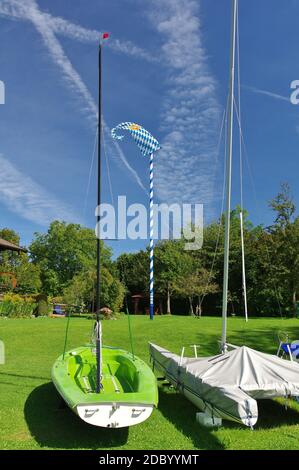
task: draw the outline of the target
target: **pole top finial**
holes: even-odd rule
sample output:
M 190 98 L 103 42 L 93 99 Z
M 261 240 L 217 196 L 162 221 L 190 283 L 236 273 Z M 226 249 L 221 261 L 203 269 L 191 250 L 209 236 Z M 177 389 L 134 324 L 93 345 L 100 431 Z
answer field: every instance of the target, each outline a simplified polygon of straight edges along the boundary
M 110 33 L 106 32 L 105 32 L 101 34 L 100 41 L 100 45 L 102 45 L 102 43 L 110 37 Z

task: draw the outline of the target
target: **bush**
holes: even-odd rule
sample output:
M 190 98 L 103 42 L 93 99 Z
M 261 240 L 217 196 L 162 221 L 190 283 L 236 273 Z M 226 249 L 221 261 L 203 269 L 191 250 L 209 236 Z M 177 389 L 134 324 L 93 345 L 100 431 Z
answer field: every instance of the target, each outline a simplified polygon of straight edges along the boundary
M 4 317 L 15 318 L 30 318 L 34 313 L 37 307 L 37 303 L 36 303 L 34 298 L 27 296 L 21 296 L 17 294 L 8 293 L 4 295 L 3 299 L 0 303 L 0 316 Z

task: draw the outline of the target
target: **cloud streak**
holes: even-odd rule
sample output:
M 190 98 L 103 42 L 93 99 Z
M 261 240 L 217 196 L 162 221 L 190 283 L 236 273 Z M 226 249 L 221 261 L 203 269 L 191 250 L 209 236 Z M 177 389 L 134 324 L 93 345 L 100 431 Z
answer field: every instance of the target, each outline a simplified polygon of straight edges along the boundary
M 146 189 L 137 172 L 132 168 L 127 159 L 123 151 L 117 141 L 113 140 L 111 137 L 111 130 L 104 121 L 103 123 L 103 129 L 106 135 L 107 139 L 105 139 L 105 145 L 110 149 L 110 154 L 118 165 L 123 164 L 129 172 L 130 174 L 144 192 L 149 193 Z M 113 147 L 116 151 L 117 155 L 113 152 Z
M 161 49 L 168 72 L 167 79 L 168 90 L 161 116 L 161 129 L 166 135 L 162 142 L 162 149 L 159 153 L 156 160 L 156 183 L 158 196 L 161 200 L 175 202 L 199 202 L 204 203 L 210 212 L 215 200 L 215 173 L 217 169 L 217 134 L 220 123 L 220 108 L 216 95 L 216 83 L 208 67 L 206 54 L 203 43 L 198 6 L 199 2 L 191 0 L 152 0 L 151 5 L 156 13 L 148 12 L 152 25 L 160 35 L 162 42 Z
M 61 69 L 68 85 L 82 98 L 85 103 L 85 109 L 94 127 L 96 126 L 98 113 L 94 100 L 82 79 L 69 60 L 47 21 L 47 17 L 42 13 L 40 11 L 35 0 L 26 0 L 28 6 L 27 10 L 27 14 L 41 35 L 48 50 L 53 60 Z M 137 173 L 131 166 L 117 143 L 114 144 L 120 160 L 140 187 L 144 190 L 144 187 Z M 103 122 L 104 131 L 110 136 L 110 130 L 107 125 Z
M 35 0 L 23 0 L 21 4 L 26 5 L 26 17 L 30 19 L 40 34 L 53 60 L 60 68 L 63 73 L 63 77 L 72 90 L 76 92 L 78 96 L 82 98 L 86 108 L 84 110 L 94 126 L 95 126 L 97 117 L 97 108 L 93 98 L 90 93 L 85 84 L 78 73 L 74 68 L 69 60 L 47 21 L 47 19 L 39 9 Z
M 159 34 L 162 42 L 161 47 L 162 55 L 160 59 L 167 74 L 166 82 L 168 90 L 161 114 L 161 130 L 165 135 L 162 144 L 162 148 L 156 161 L 156 181 L 157 195 L 161 200 L 171 202 L 202 202 L 210 207 L 215 201 L 215 176 L 217 169 L 217 134 L 220 118 L 220 109 L 216 95 L 216 83 L 209 69 L 202 39 L 201 27 L 199 19 L 198 2 L 191 0 L 151 0 L 152 8 L 148 15 L 153 27 Z M 85 113 L 94 128 L 97 117 L 97 108 L 92 96 L 77 71 L 75 70 L 56 36 L 58 34 L 83 42 L 97 42 L 99 37 L 99 32 L 87 29 L 40 11 L 35 0 L 12 1 L 2 0 L 0 4 L 0 14 L 19 20 L 31 21 L 39 32 L 48 51 L 56 65 L 60 67 L 65 81 L 68 86 L 84 104 Z M 131 43 L 115 40 L 110 46 L 124 53 L 151 61 L 152 57 Z M 113 142 L 114 147 L 119 157 L 118 162 L 123 163 L 131 176 L 145 192 L 144 186 L 137 173 L 130 165 L 118 144 Z M 110 130 L 105 126 L 106 134 Z
M 7 2 L 0 3 L 0 11 L 4 11 L 11 15 L 17 19 L 25 19 L 31 21 L 40 34 L 47 49 L 52 59 L 62 72 L 66 84 L 77 97 L 81 104 L 84 103 L 83 111 L 93 129 L 96 127 L 98 113 L 96 103 L 78 72 L 76 71 L 68 57 L 66 55 L 59 41 L 56 37 L 52 29 L 51 22 L 49 23 L 50 15 L 42 13 L 39 9 L 35 0 L 24 0 L 20 2 L 12 0 L 7 9 L 3 10 L 3 5 L 7 6 Z M 131 178 L 135 180 L 142 190 L 145 190 L 144 186 L 136 171 L 132 168 L 118 144 L 115 142 L 109 145 L 114 147 L 118 156 L 117 162 L 123 164 L 127 170 Z M 107 134 L 110 134 L 110 130 L 104 122 L 103 126 Z M 82 111 L 82 104 L 80 108 Z
M 53 33 L 59 35 L 73 39 L 82 43 L 87 43 L 98 44 L 102 32 L 95 30 L 89 29 L 73 23 L 61 17 L 55 17 L 48 13 L 43 13 L 43 16 Z M 151 63 L 159 61 L 158 59 L 145 50 L 130 41 L 121 40 L 113 37 L 113 34 L 106 46 L 116 52 L 128 55 L 134 58 L 144 60 Z M 17 0 L 1 0 L 0 5 L 0 16 L 7 17 L 18 20 L 26 20 L 30 21 L 31 18 L 27 16 L 27 10 L 25 2 L 20 2 Z
M 16 167 L 0 154 L 0 198 L 11 211 L 34 223 L 41 225 L 48 225 L 52 220 L 78 221 L 78 215 L 74 213 L 72 209 L 58 199 L 53 197 L 50 193 L 45 190 L 30 177 L 25 175 L 19 171 Z
M 286 97 L 266 90 L 261 89 L 251 86 L 246 85 L 242 85 L 242 88 L 257 94 L 261 94 L 278 100 L 287 101 L 289 104 L 290 102 L 290 97 Z

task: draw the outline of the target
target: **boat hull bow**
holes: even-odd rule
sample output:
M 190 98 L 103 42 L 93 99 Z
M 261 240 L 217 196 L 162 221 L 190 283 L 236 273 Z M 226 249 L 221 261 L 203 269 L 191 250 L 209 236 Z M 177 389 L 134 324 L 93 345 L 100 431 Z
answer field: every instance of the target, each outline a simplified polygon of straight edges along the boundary
M 155 405 L 145 405 L 119 403 L 97 403 L 93 405 L 78 405 L 75 411 L 82 420 L 91 425 L 108 428 L 119 428 L 132 426 L 141 423 L 149 418 Z
M 100 392 L 96 394 L 96 357 L 91 347 L 82 347 L 69 352 L 57 359 L 52 369 L 52 380 L 58 392 L 70 408 L 74 412 L 84 421 L 91 425 L 109 428 L 115 428 L 126 427 L 139 424 L 149 418 L 154 408 L 158 403 L 158 393 L 156 379 L 151 369 L 144 361 L 124 350 L 106 347 L 102 347 L 101 388 Z

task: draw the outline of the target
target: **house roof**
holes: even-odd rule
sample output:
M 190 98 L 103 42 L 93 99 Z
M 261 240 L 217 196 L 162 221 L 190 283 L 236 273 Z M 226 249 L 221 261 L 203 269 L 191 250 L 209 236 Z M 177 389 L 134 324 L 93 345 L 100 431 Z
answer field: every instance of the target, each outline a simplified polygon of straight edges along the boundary
M 23 252 L 27 252 L 27 250 L 23 248 L 19 247 L 19 246 L 12 243 L 1 238 L 0 239 L 0 251 L 8 250 L 12 251 Z

